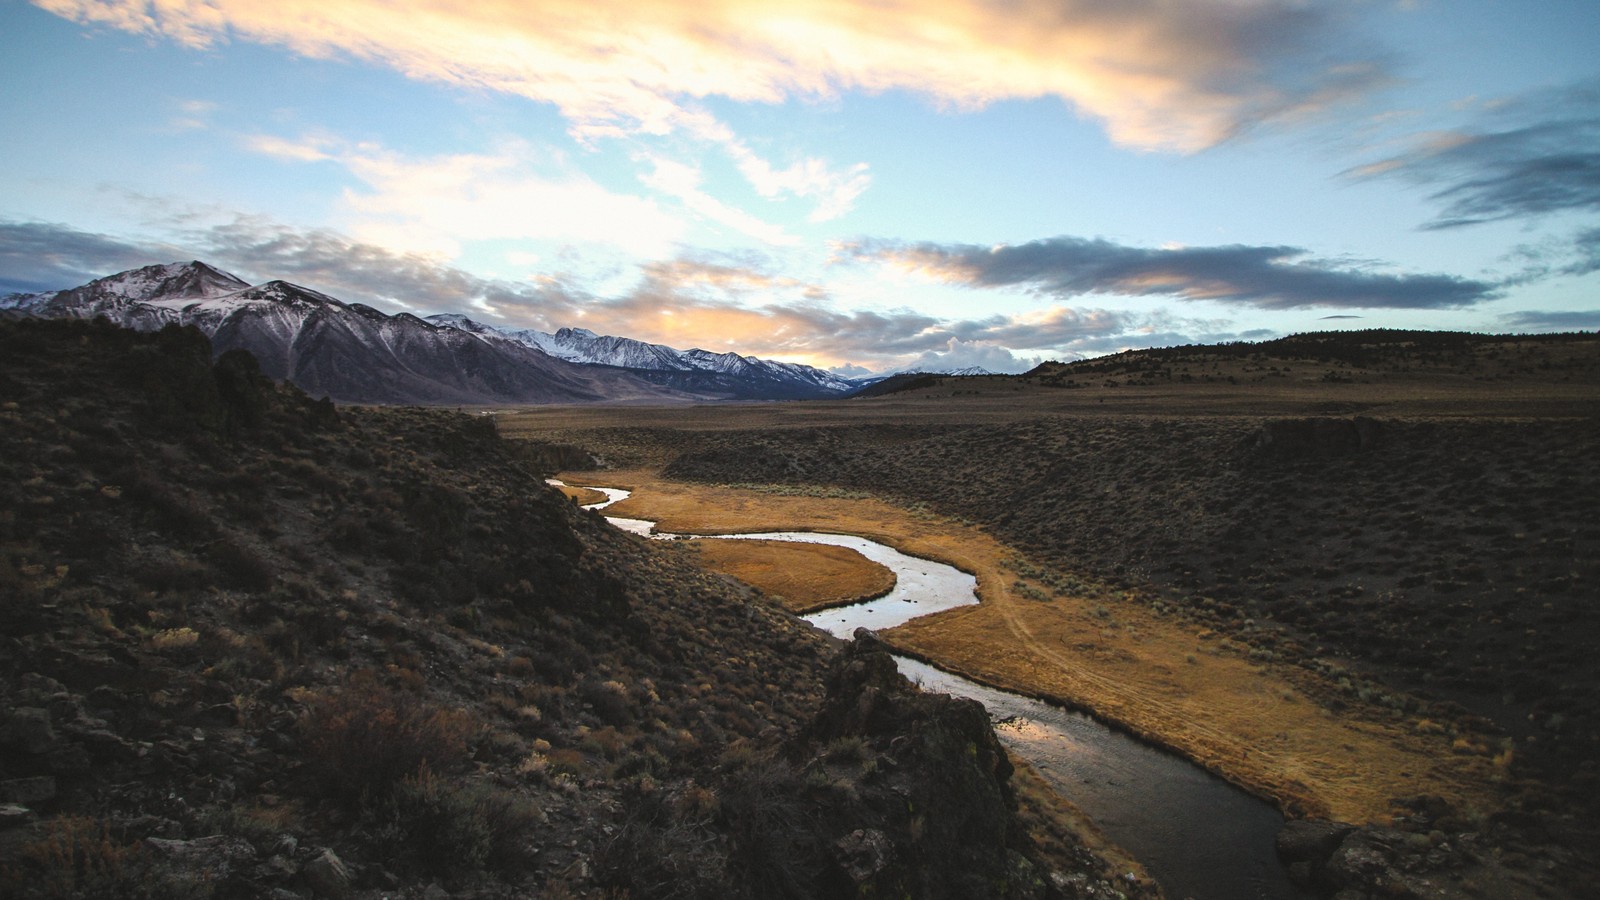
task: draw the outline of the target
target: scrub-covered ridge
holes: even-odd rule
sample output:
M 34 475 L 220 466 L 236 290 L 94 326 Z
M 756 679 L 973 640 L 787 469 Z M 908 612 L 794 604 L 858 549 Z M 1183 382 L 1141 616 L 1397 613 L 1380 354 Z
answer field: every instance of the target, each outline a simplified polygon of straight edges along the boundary
M 247 353 L 212 354 L 199 332 L 174 327 L 150 335 L 76 321 L 0 323 L 0 649 L 0 893 L 23 897 L 839 896 L 842 892 L 924 896 L 1110 896 L 1112 872 L 1079 849 L 1046 857 L 1018 821 L 1009 765 L 980 713 L 885 677 L 870 645 L 841 656 L 835 643 L 757 596 L 696 567 L 681 549 L 622 534 L 542 483 L 538 451 L 500 440 L 486 419 L 424 410 L 338 408 L 262 378 Z

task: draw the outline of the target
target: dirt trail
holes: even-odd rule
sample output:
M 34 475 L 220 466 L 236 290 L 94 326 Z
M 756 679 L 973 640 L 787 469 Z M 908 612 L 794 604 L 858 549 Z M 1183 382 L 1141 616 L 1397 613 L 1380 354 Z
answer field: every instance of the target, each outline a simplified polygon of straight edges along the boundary
M 1313 698 L 1334 695 L 1304 670 L 1263 665 L 1226 640 L 1108 593 L 1040 599 L 1006 566 L 1015 554 L 982 530 L 874 500 L 788 496 L 661 480 L 652 470 L 606 473 L 606 477 L 573 474 L 568 481 L 630 488 L 634 495 L 607 513 L 656 520 L 661 530 L 688 533 L 742 533 L 783 530 L 832 531 L 862 535 L 908 553 L 948 563 L 977 576 L 980 604 L 918 619 L 883 635 L 896 648 L 977 681 L 1090 711 L 1101 719 L 1177 752 L 1292 812 L 1363 823 L 1388 821 L 1398 798 L 1437 794 L 1470 811 L 1493 809 L 1494 764 L 1482 755 L 1455 752 L 1446 736 L 1418 733 L 1417 723 L 1384 710 L 1352 708 L 1336 713 Z

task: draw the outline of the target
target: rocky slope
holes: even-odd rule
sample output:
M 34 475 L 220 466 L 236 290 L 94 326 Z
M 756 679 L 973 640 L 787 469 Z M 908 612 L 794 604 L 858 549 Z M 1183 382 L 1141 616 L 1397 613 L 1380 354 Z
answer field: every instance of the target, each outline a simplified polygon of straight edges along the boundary
M 247 353 L 213 355 L 197 330 L 169 328 L 149 335 L 87 322 L 0 322 L 0 503 L 0 893 L 21 897 L 750 897 L 885 894 L 921 896 L 1119 896 L 1100 863 L 1080 855 L 1074 871 L 1053 870 L 1014 821 L 1008 766 L 982 716 L 962 704 L 913 692 L 864 644 L 841 658 L 821 633 L 691 564 L 674 548 L 626 536 L 543 486 L 523 450 L 498 440 L 488 419 L 414 410 L 342 409 L 264 379 Z

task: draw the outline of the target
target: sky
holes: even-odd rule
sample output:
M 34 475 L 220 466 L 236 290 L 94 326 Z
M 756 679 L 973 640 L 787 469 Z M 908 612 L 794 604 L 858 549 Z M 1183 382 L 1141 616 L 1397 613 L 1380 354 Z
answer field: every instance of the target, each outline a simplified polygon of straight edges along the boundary
M 0 294 L 61 289 L 140 265 L 201 259 L 255 283 L 279 278 L 391 312 L 459 312 L 489 324 L 552 331 L 565 325 L 666 344 L 806 363 L 848 374 L 979 365 L 999 373 L 1141 347 L 1265 339 L 1309 331 L 1366 327 L 1532 332 L 1600 330 L 1600 4 L 1590 0 L 276 0 L 0 0 Z

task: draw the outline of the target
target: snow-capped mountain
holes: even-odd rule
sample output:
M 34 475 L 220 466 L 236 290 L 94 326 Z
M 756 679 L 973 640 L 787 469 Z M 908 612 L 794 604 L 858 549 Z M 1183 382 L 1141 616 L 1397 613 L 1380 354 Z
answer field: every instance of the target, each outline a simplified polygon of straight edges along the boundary
M 493 333 L 568 361 L 590 365 L 610 366 L 656 373 L 679 373 L 672 381 L 682 388 L 693 384 L 706 388 L 719 383 L 747 398 L 816 398 L 842 395 L 858 387 L 858 383 L 810 366 L 759 359 L 730 352 L 715 353 L 701 349 L 681 350 L 624 337 L 600 335 L 583 328 L 562 328 L 552 334 L 529 330 L 498 329 L 455 314 L 427 316 L 429 322 L 478 334 Z M 696 373 L 725 376 L 728 380 L 694 377 Z
M 216 354 L 240 347 L 254 353 L 267 376 L 293 382 L 309 393 L 348 402 L 454 404 L 584 402 L 616 400 L 693 400 L 702 398 L 613 369 L 573 365 L 509 340 L 486 340 L 465 331 L 433 325 L 409 314 L 390 315 L 363 304 L 351 304 L 281 280 L 254 286 L 200 262 L 143 267 L 69 290 L 3 298 L 4 307 L 35 316 L 89 318 L 102 316 L 120 325 L 150 331 L 169 324 L 194 325 L 211 338 Z
M 100 314 L 116 320 L 128 314 L 136 306 L 151 307 L 132 313 L 153 320 L 175 321 L 174 310 L 189 302 L 222 297 L 249 287 L 248 283 L 232 275 L 199 262 L 149 266 L 100 279 L 73 289 L 30 294 L 12 294 L 0 299 L 0 309 L 91 319 Z
M 420 318 L 406 313 L 391 315 L 358 303 L 350 303 L 280 280 L 253 286 L 231 274 L 197 261 L 144 267 L 104 278 L 70 290 L 0 297 L 0 315 L 86 318 L 102 317 L 126 327 L 152 331 L 170 324 L 194 325 L 210 337 L 216 354 L 240 347 L 253 353 L 268 376 L 293 382 L 312 395 L 359 403 L 422 403 L 451 404 L 784 399 L 839 396 L 855 384 L 811 367 L 698 350 L 685 351 L 577 329 L 561 329 L 554 334 L 497 329 L 454 314 Z

